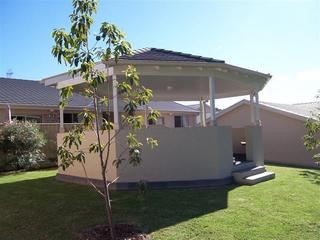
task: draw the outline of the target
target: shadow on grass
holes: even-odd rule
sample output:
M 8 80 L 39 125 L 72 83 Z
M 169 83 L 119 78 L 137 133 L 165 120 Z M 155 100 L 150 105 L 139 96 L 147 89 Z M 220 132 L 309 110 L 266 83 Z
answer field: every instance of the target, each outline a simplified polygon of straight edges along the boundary
M 90 187 L 73 184 L 59 182 L 53 177 L 41 178 L 17 182 L 0 184 L 0 207 L 3 213 L 0 219 L 0 232 L 4 232 L 4 239 L 65 239 L 72 239 L 76 233 L 85 228 L 103 223 L 105 219 L 103 208 L 103 201 Z M 224 209 L 228 207 L 228 192 L 232 190 L 235 186 L 228 186 L 224 187 L 170 190 L 160 190 L 148 191 L 144 197 L 139 196 L 136 192 L 132 191 L 128 192 L 112 192 L 114 218 L 117 222 L 132 223 L 136 224 L 146 231 L 151 232 L 210 213 Z M 20 231 L 14 231 L 18 228 Z
M 320 185 L 320 171 L 318 170 L 304 170 L 299 173 L 299 175 L 300 175 L 306 178 L 310 181 L 315 184 Z

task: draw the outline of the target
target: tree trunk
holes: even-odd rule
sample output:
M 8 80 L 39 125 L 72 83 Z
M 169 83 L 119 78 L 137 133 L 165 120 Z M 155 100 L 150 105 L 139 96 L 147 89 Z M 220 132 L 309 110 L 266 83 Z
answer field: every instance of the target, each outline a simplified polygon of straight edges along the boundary
M 115 240 L 115 233 L 112 216 L 111 200 L 110 197 L 109 188 L 108 188 L 106 179 L 105 172 L 103 174 L 104 188 L 104 192 L 105 198 L 104 196 L 105 203 L 105 207 L 107 218 L 109 225 L 110 232 L 111 238 L 113 240 Z
M 107 219 L 109 226 L 111 238 L 113 240 L 115 240 L 115 234 L 113 222 L 112 217 L 112 212 L 110 196 L 109 189 L 107 182 L 106 172 L 104 167 L 103 154 L 103 150 L 101 149 L 101 145 L 99 121 L 99 106 L 98 100 L 96 95 L 95 94 L 94 99 L 95 115 L 96 125 L 97 137 L 99 149 L 99 155 L 101 166 L 101 172 L 103 180 L 104 197 L 105 203 L 105 208 Z

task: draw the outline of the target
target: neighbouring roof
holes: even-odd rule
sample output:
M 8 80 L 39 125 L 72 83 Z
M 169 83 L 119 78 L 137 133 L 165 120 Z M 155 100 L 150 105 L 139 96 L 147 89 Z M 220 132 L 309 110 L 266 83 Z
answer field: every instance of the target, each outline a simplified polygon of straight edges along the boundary
M 280 110 L 286 111 L 292 113 L 309 118 L 313 116 L 313 113 L 320 113 L 320 103 L 318 102 L 301 103 L 293 104 L 272 103 L 268 102 L 261 102 L 261 104 L 276 108 Z
M 58 107 L 59 103 L 59 90 L 53 87 L 45 86 L 38 81 L 18 79 L 4 78 L 0 78 L 0 105 L 5 104 L 35 107 Z M 150 102 L 148 106 L 152 109 L 164 112 L 193 112 L 197 113 L 198 111 L 187 106 L 171 101 L 159 101 L 155 102 Z M 69 102 L 67 107 L 74 108 L 92 107 L 91 101 L 83 96 L 76 93 L 74 93 L 72 98 Z M 144 107 L 139 107 L 140 110 L 144 110 Z M 121 108 L 121 101 L 119 104 Z
M 171 101 L 151 101 L 148 105 L 148 107 L 161 112 L 184 112 L 199 113 L 199 111 L 188 106 Z M 141 111 L 143 108 L 143 107 L 139 107 Z
M 260 102 L 260 106 L 262 110 L 263 109 L 282 114 L 291 117 L 301 120 L 305 120 L 308 118 L 312 118 L 315 114 L 319 114 L 320 112 L 320 103 L 318 102 L 301 103 L 291 104 L 276 103 L 266 102 Z M 250 105 L 250 101 L 244 99 L 240 101 L 223 110 L 218 113 L 217 117 L 219 117 L 223 115 L 244 104 Z
M 160 61 L 175 61 L 194 62 L 221 63 L 225 63 L 225 61 L 207 57 L 179 52 L 175 51 L 168 50 L 156 48 L 141 48 L 143 49 L 135 50 L 132 55 L 127 55 L 120 57 L 120 59 L 127 60 L 141 60 Z
M 59 90 L 53 87 L 49 87 L 45 86 L 38 81 L 18 79 L 4 78 L 0 78 L 0 104 L 6 104 L 26 106 L 43 107 L 58 107 L 59 103 Z M 78 108 L 90 106 L 91 101 L 88 99 L 80 95 L 75 93 L 69 102 L 68 107 L 73 108 Z
M 200 112 L 200 104 L 198 103 L 199 104 L 195 104 L 187 105 L 187 106 L 196 110 L 199 110 Z M 206 102 L 205 106 L 207 110 L 210 110 L 210 107 Z

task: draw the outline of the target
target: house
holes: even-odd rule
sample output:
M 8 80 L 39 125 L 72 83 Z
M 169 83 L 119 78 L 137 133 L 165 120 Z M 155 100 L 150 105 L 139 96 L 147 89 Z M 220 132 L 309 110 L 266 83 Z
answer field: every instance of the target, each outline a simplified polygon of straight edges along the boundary
M 21 120 L 27 120 L 39 123 L 59 123 L 60 114 L 59 113 L 59 89 L 44 86 L 37 81 L 6 78 L 0 78 L 0 123 L 7 122 L 14 119 Z M 77 113 L 83 108 L 90 106 L 90 101 L 79 94 L 75 94 L 70 101 L 64 112 L 64 119 L 65 123 L 70 123 L 77 122 Z
M 45 86 L 38 81 L 27 80 L 6 78 L 0 78 L 0 123 L 8 122 L 10 120 L 26 120 L 44 124 L 60 122 L 59 101 L 59 90 L 53 87 Z M 148 123 L 151 125 L 162 125 L 166 127 L 190 127 L 196 125 L 196 116 L 198 115 L 199 111 L 172 101 L 161 101 L 157 102 L 151 102 L 148 107 L 158 111 L 162 114 L 157 123 Z M 75 93 L 64 110 L 63 117 L 64 123 L 79 123 L 78 114 L 79 112 L 86 108 L 90 109 L 92 106 L 91 102 L 86 98 L 79 94 Z M 139 113 L 143 114 L 145 110 L 142 106 L 139 109 Z
M 284 104 L 265 102 L 261 102 L 260 106 L 263 137 L 263 141 L 265 161 L 269 163 L 283 164 L 287 165 L 307 167 L 316 167 L 316 165 L 312 158 L 312 153 L 307 151 L 303 143 L 303 137 L 306 133 L 305 123 L 308 118 L 312 118 L 312 112 L 316 113 L 320 113 L 320 104 L 315 102 L 311 103 L 289 104 Z M 250 102 L 247 100 L 243 100 L 221 111 L 217 117 L 218 123 L 222 125 L 231 125 L 235 130 L 233 131 L 234 137 L 234 152 L 240 154 L 244 154 L 245 150 L 241 143 L 246 141 L 244 134 L 243 128 L 253 123 L 250 122 L 255 120 L 248 117 L 250 110 Z
M 47 158 L 52 159 L 56 159 L 57 151 L 56 134 L 61 131 L 60 120 L 61 116 L 63 119 L 63 131 L 71 128 L 80 121 L 78 114 L 85 108 L 92 108 L 91 102 L 86 98 L 76 93 L 71 98 L 62 115 L 60 115 L 59 104 L 59 90 L 53 87 L 45 86 L 38 81 L 27 80 L 6 78 L 0 78 L 0 125 L 11 120 L 26 121 L 32 121 L 38 123 L 40 129 L 45 135 L 48 141 L 44 149 Z M 148 107 L 158 111 L 162 114 L 156 123 L 145 123 L 150 127 L 158 127 L 160 126 L 172 128 L 177 127 L 191 127 L 196 125 L 196 118 L 200 111 L 198 111 L 183 105 L 172 101 L 160 101 L 158 102 L 150 102 Z M 145 111 L 144 107 L 140 107 L 138 113 L 143 115 Z
M 108 70 L 102 62 L 97 62 L 95 68 L 109 72 L 109 80 L 98 90 L 98 94 L 105 94 L 107 89 L 113 93 L 113 117 L 115 129 L 111 131 L 114 141 L 110 149 L 110 158 L 115 159 L 125 151 L 126 135 L 126 130 L 118 131 L 121 123 L 119 115 L 119 97 L 117 93 L 117 82 L 124 81 L 124 71 L 128 65 L 134 65 L 139 73 L 141 84 L 153 90 L 153 101 L 210 101 L 210 125 L 203 127 L 175 128 L 144 128 L 137 133 L 140 140 L 150 137 L 158 139 L 160 144 L 156 149 L 152 150 L 145 146 L 142 147 L 142 153 L 143 163 L 138 167 L 130 166 L 115 168 L 110 160 L 108 179 L 109 182 L 117 180 L 112 187 L 119 189 L 129 189 L 142 179 L 151 187 L 175 187 L 198 186 L 210 186 L 231 183 L 234 171 L 246 170 L 246 174 L 241 174 L 237 181 L 248 184 L 252 184 L 273 178 L 275 174 L 265 171 L 262 138 L 262 130 L 260 125 L 259 104 L 259 93 L 270 79 L 271 75 L 228 64 L 221 60 L 157 48 L 145 48 L 136 51 L 131 55 L 122 56 L 117 63 L 113 62 L 108 65 Z M 250 95 L 251 105 L 255 111 L 250 112 L 251 118 L 256 119 L 254 125 L 246 126 L 246 148 L 247 162 L 238 164 L 233 159 L 232 136 L 232 127 L 217 124 L 215 105 L 215 99 L 232 97 Z M 45 86 L 52 86 L 60 89 L 72 85 L 77 91 L 81 91 L 86 83 L 80 76 L 72 78 L 66 73 L 57 75 L 46 78 L 41 81 Z M 76 163 L 65 171 L 60 168 L 57 178 L 64 181 L 87 183 L 81 164 Z M 87 176 L 98 183 L 102 181 L 100 174 L 97 154 L 85 152 L 91 161 L 86 161 Z M 87 131 L 81 149 L 86 150 L 95 137 L 94 132 Z M 58 140 L 59 145 L 63 141 L 64 133 L 58 133 Z M 105 134 L 100 136 L 104 141 L 106 138 Z M 60 115 L 64 111 L 60 109 Z
M 199 115 L 197 117 L 196 121 L 197 125 L 206 126 L 204 125 L 209 124 L 210 120 L 210 106 L 205 102 L 207 101 L 200 101 L 199 104 L 192 104 L 187 106 L 190 107 L 194 109 L 199 111 Z M 217 108 L 216 109 L 216 113 L 217 113 L 221 110 Z

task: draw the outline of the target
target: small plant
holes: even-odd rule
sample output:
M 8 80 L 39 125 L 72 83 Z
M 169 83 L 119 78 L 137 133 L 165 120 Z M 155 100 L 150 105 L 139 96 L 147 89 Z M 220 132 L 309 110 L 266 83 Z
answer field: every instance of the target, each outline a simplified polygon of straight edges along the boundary
M 39 167 L 40 162 L 44 161 L 45 156 L 42 149 L 46 143 L 44 136 L 40 131 L 37 125 L 33 123 L 29 122 L 20 122 L 14 121 L 14 122 L 5 124 L 2 130 L 0 140 L 1 145 L 1 149 L 5 156 L 2 162 L 5 163 L 6 167 L 11 168 L 15 170 L 22 169 L 28 169 L 35 168 Z
M 306 123 L 305 125 L 307 130 L 307 134 L 303 136 L 304 142 L 304 144 L 307 150 L 316 152 L 313 156 L 314 161 L 319 165 L 320 165 L 320 151 L 319 153 L 320 147 L 320 112 L 315 112 L 317 113 L 313 113 L 313 118 L 309 118 Z M 320 89 L 316 98 L 320 100 Z M 319 101 L 319 106 L 318 111 L 320 111 L 320 103 Z

